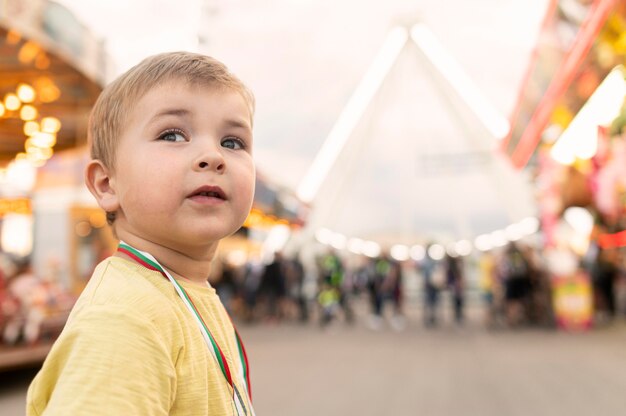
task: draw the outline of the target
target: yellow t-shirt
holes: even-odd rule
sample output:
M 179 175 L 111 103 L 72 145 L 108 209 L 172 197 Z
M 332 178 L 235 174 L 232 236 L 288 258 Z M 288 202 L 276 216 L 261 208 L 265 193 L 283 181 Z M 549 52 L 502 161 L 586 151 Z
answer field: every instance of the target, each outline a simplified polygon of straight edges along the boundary
M 29 388 L 27 399 L 27 415 L 107 415 L 135 415 L 139 416 L 160 415 L 236 415 L 231 389 L 218 364 L 211 354 L 194 319 L 169 281 L 160 274 L 121 258 L 111 257 L 99 264 L 76 304 L 61 335 L 52 348 L 40 371 Z M 240 380 L 241 362 L 232 324 L 213 288 L 180 282 L 190 296 L 226 357 L 239 391 L 245 397 L 244 381 Z

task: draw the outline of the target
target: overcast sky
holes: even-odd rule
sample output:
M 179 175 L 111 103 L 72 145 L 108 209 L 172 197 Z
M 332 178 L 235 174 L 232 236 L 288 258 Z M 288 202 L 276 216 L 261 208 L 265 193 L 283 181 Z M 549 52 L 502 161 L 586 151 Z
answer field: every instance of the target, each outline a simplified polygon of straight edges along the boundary
M 283 183 L 295 187 L 384 40 L 386 33 L 395 23 L 421 20 L 429 25 L 435 34 L 499 110 L 507 114 L 511 109 L 547 0 L 386 0 L 267 0 L 263 1 L 239 0 L 60 0 L 98 35 L 105 39 L 118 74 L 148 55 L 169 50 L 200 50 L 221 59 L 255 91 L 258 101 L 256 128 L 257 158 L 260 168 Z M 289 167 L 291 174 L 285 177 L 285 166 Z M 199 45 L 199 35 L 207 41 Z

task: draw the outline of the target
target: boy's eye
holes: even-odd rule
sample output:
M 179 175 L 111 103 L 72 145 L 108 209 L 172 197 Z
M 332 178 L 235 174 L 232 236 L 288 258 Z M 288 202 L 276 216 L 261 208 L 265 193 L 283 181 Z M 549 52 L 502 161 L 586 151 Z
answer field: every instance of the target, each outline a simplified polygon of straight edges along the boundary
M 226 148 L 236 150 L 242 149 L 246 148 L 242 140 L 238 138 L 234 137 L 228 137 L 224 139 L 223 139 L 221 143 L 222 146 Z
M 186 141 L 186 139 L 184 135 L 180 132 L 174 131 L 167 131 L 169 132 L 165 132 L 159 136 L 159 140 L 162 140 L 172 142 L 182 142 Z

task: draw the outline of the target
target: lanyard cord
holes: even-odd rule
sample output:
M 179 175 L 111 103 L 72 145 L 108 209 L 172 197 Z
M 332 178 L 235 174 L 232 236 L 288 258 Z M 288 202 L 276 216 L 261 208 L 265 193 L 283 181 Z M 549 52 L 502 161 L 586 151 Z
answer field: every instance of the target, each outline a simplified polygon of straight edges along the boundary
M 233 398 L 238 415 L 248 415 L 243 404 L 244 401 L 239 392 L 233 380 L 230 368 L 225 356 L 193 302 L 185 290 L 172 276 L 153 256 L 146 252 L 140 251 L 121 241 L 118 246 L 118 250 L 130 257 L 144 267 L 150 270 L 156 271 L 160 273 L 171 282 L 183 302 L 191 313 L 198 326 L 210 352 L 218 364 L 226 380 L 233 390 Z M 241 362 L 241 376 L 245 383 L 244 386 L 251 401 L 251 392 L 249 376 L 249 366 L 246 351 L 240 336 L 231 320 L 234 331 L 239 354 Z M 250 409 L 253 415 L 255 414 L 250 405 Z

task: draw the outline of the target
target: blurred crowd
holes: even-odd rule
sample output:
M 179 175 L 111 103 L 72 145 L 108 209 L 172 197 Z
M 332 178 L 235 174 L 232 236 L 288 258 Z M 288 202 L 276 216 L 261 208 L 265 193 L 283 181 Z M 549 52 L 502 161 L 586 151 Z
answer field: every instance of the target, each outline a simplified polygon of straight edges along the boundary
M 564 263 L 571 261 L 575 269 L 567 271 L 567 276 L 584 276 L 583 282 L 589 286 L 589 304 L 593 306 L 590 319 L 596 324 L 608 323 L 618 316 L 626 316 L 626 276 L 622 256 L 618 249 L 605 250 L 592 243 L 587 254 L 579 258 L 570 252 L 544 252 L 531 246 L 512 242 L 502 248 L 481 253 L 477 256 L 460 257 L 447 254 L 435 260 L 427 251 L 422 261 L 398 261 L 384 254 L 376 258 L 344 258 L 340 253 L 330 249 L 315 258 L 314 266 L 305 267 L 297 254 L 288 258 L 278 251 L 268 263 L 250 262 L 239 268 L 223 265 L 221 275 L 214 284 L 222 300 L 233 315 L 247 322 L 287 322 L 314 323 L 324 327 L 337 320 L 350 325 L 361 319 L 374 330 L 386 324 L 397 330 L 404 329 L 408 319 L 419 319 L 429 329 L 445 324 L 463 325 L 468 318 L 467 306 L 481 310 L 481 324 L 488 328 L 554 327 L 558 324 L 555 312 L 555 278 L 560 277 L 549 263 L 556 262 L 561 269 Z M 407 314 L 405 309 L 408 302 L 419 313 Z
M 307 270 L 297 255 L 286 259 L 281 252 L 275 253 L 272 261 L 264 265 L 258 262 L 250 262 L 238 270 L 223 264 L 221 276 L 215 284 L 218 293 L 231 313 L 249 322 L 268 322 L 295 321 L 303 323 L 312 321 L 324 327 L 338 320 L 352 325 L 358 319 L 367 319 L 367 324 L 373 329 L 379 329 L 387 320 L 394 329 L 403 329 L 406 323 L 405 305 L 407 280 L 407 267 L 412 267 L 415 273 L 420 275 L 423 282 L 421 291 L 424 295 L 425 323 L 430 326 L 436 325 L 440 292 L 449 291 L 454 303 L 454 314 L 456 322 L 460 324 L 464 319 L 465 278 L 461 258 L 448 256 L 443 261 L 434 261 L 428 256 L 421 262 L 414 263 L 400 262 L 385 254 L 375 258 L 363 257 L 356 259 L 345 259 L 336 251 L 330 249 L 316 257 L 314 266 Z
M 51 259 L 44 275 L 38 275 L 34 273 L 29 262 L 0 253 L 0 346 L 29 345 L 35 344 L 46 340 L 51 341 L 55 339 L 61 331 L 65 323 L 76 298 L 69 290 L 59 283 L 59 271 L 58 262 Z
M 227 262 L 221 263 L 216 277 L 212 282 L 224 304 L 234 318 L 249 323 L 277 324 L 287 322 L 307 323 L 326 327 L 338 322 L 350 325 L 360 321 L 375 330 L 387 325 L 396 330 L 403 330 L 411 319 L 429 328 L 451 325 L 463 326 L 469 318 L 487 328 L 556 327 L 560 320 L 554 306 L 559 303 L 556 287 L 559 278 L 564 281 L 565 293 L 574 293 L 577 285 L 589 286 L 587 290 L 566 301 L 575 305 L 588 295 L 592 326 L 604 325 L 626 316 L 626 259 L 621 248 L 604 248 L 593 238 L 584 256 L 577 256 L 570 250 L 541 250 L 525 244 L 511 243 L 504 247 L 464 257 L 447 254 L 433 258 L 427 246 L 422 260 L 397 261 L 385 253 L 375 258 L 350 255 L 330 249 L 321 252 L 307 268 L 297 253 L 288 257 L 278 251 L 268 262 L 250 261 L 237 267 Z M 28 263 L 0 253 L 0 346 L 27 345 L 56 338 L 63 326 L 77 296 L 61 284 L 58 262 L 50 260 L 45 275 L 36 275 Z M 473 313 L 468 314 L 468 304 Z

